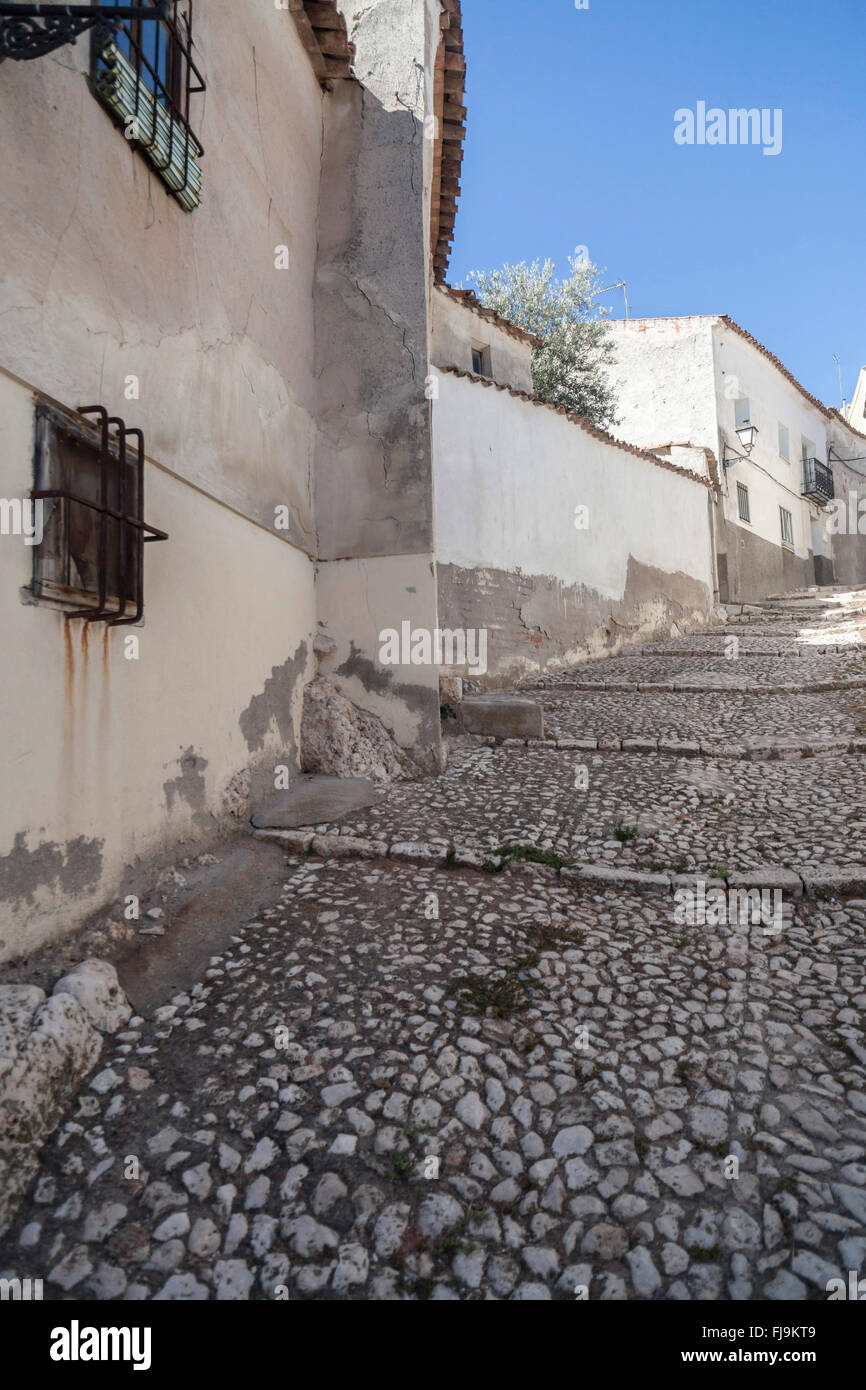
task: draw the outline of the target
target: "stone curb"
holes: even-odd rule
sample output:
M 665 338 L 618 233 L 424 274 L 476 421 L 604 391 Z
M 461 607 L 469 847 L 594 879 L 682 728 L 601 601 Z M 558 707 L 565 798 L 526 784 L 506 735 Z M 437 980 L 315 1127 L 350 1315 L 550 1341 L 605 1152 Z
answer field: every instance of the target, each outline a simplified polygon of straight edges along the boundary
M 851 654 L 862 651 L 861 647 L 843 643 L 828 643 L 811 646 L 789 647 L 779 650 L 743 649 L 738 653 L 736 660 L 747 658 L 804 658 Z M 711 658 L 724 655 L 720 647 L 703 649 L 699 647 L 689 649 L 661 650 L 651 647 L 636 649 L 628 649 L 628 656 L 655 657 Z M 732 635 L 726 627 L 723 631 L 725 637 Z M 714 638 L 721 634 L 713 633 Z
M 760 760 L 775 760 L 822 755 L 841 755 L 866 753 L 866 737 L 813 739 L 747 739 L 738 743 L 650 738 L 638 736 L 587 736 L 578 738 L 566 737 L 555 739 L 502 740 L 501 747 L 545 748 L 554 751 L 591 751 L 637 753 L 661 753 L 682 757 L 703 757 Z
M 866 689 L 866 678 L 841 679 L 809 682 L 799 684 L 773 685 L 758 681 L 737 685 L 708 684 L 697 682 L 622 682 L 558 683 L 554 685 L 529 688 L 536 697 L 540 695 L 555 695 L 562 692 L 609 693 L 673 693 L 725 695 L 748 694 L 762 695 L 781 694 L 822 693 Z
M 866 897 L 866 865 L 798 872 L 785 866 L 763 864 L 731 872 L 724 878 L 693 872 L 685 873 L 669 872 L 651 873 L 590 862 L 559 868 L 556 873 L 561 879 L 635 891 L 672 893 L 681 888 L 694 889 L 699 882 L 706 888 L 769 890 L 779 889 L 789 896 L 815 898 L 828 893 L 848 897 Z M 387 858 L 417 866 L 459 868 L 483 871 L 486 865 L 508 872 L 533 873 L 549 876 L 553 867 L 526 861 L 504 862 L 492 852 L 457 847 L 447 850 L 426 842 L 398 841 L 389 845 L 384 841 L 332 834 L 316 836 L 313 832 L 253 830 L 254 837 L 282 844 L 290 852 L 315 855 L 322 858 Z

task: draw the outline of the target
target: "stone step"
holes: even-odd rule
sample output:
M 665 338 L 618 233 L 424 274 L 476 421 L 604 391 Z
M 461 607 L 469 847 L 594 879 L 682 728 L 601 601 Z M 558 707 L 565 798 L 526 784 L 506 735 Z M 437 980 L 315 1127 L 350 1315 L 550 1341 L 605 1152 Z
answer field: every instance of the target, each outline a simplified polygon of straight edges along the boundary
M 492 694 L 471 697 L 462 701 L 459 707 L 459 717 L 463 730 L 467 733 L 488 736 L 503 740 L 511 739 L 544 738 L 544 711 L 540 704 L 525 697 Z

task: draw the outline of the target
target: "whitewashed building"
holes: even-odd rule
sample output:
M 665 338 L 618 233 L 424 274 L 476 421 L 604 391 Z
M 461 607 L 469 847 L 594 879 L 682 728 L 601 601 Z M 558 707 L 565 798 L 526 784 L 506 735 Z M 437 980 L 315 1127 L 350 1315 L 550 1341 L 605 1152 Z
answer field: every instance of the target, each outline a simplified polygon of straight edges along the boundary
M 616 435 L 638 446 L 673 457 L 695 447 L 708 451 L 717 465 L 720 484 L 714 526 L 715 561 L 719 596 L 723 602 L 750 601 L 790 588 L 834 582 L 834 532 L 828 521 L 842 459 L 853 458 L 866 442 L 841 415 L 810 394 L 769 350 L 725 315 L 621 320 L 612 323 L 617 355 L 611 374 L 618 390 L 620 419 Z M 844 583 L 861 578 L 860 547 L 846 556 Z

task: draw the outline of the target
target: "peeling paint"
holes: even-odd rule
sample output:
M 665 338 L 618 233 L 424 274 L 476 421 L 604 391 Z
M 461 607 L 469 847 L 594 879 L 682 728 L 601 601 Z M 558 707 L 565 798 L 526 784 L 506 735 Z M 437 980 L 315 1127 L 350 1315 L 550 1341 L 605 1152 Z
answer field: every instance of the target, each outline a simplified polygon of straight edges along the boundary
M 261 692 L 253 697 L 239 719 L 240 728 L 250 753 L 264 749 L 266 737 L 273 722 L 283 742 L 295 754 L 296 749 L 294 729 L 293 702 L 296 689 L 305 672 L 308 648 L 306 641 L 301 641 L 293 657 L 289 657 L 282 665 L 274 667 Z
M 429 687 L 398 682 L 394 680 L 392 673 L 378 666 L 368 658 L 351 641 L 349 657 L 336 669 L 335 674 L 350 679 L 355 677 L 368 692 L 399 700 L 420 717 L 420 728 L 417 740 L 419 745 L 426 745 L 434 741 L 439 728 L 439 701 L 437 691 Z
M 62 844 L 45 840 L 32 850 L 27 845 L 28 831 L 16 833 L 13 849 L 0 859 L 0 897 L 6 901 L 34 903 L 36 890 L 45 888 L 69 895 L 82 894 L 97 885 L 102 875 L 104 841 L 79 836 Z
M 629 556 L 625 589 L 621 599 L 612 599 L 585 585 L 568 585 L 550 575 L 536 576 L 495 569 L 467 569 L 452 565 L 439 565 L 440 620 L 444 628 L 488 628 L 489 674 L 480 683 L 489 688 L 503 685 L 525 673 L 613 654 L 632 642 L 669 634 L 675 624 L 679 632 L 703 624 L 710 613 L 713 597 L 707 586 L 687 575 L 663 571 Z
M 197 754 L 193 748 L 189 746 L 179 760 L 181 771 L 175 778 L 163 783 L 167 809 L 171 812 L 177 799 L 185 801 L 194 814 L 194 818 L 197 822 L 203 817 L 208 820 L 205 808 L 206 802 L 206 787 L 204 771 L 208 765 L 207 760 Z

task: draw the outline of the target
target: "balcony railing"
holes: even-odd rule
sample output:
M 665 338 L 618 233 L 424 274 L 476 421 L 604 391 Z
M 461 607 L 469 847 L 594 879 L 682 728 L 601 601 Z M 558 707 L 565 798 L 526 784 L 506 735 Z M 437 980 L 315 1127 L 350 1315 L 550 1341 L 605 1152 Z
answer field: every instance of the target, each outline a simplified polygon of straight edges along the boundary
M 803 480 L 802 495 L 820 505 L 834 499 L 834 485 L 832 471 L 829 466 L 814 458 L 803 458 Z

